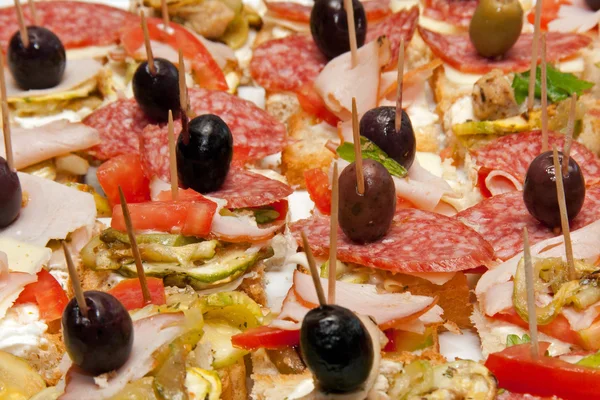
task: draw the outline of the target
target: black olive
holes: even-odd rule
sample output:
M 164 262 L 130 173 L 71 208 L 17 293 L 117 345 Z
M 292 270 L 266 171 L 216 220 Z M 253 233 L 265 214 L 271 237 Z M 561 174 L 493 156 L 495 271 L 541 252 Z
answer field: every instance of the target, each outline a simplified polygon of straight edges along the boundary
M 219 189 L 225 180 L 228 173 L 233 153 L 233 138 L 230 130 L 225 122 L 218 116 L 211 114 L 207 114 L 196 117 L 190 121 L 186 133 L 184 128 L 178 139 L 176 150 L 178 173 L 179 180 L 183 187 L 192 189 L 200 193 L 208 193 Z
M 362 322 L 351 310 L 335 305 L 324 305 L 309 311 L 303 320 L 300 332 L 300 347 L 304 361 L 313 374 L 321 390 L 331 393 L 344 393 L 351 392 L 361 387 L 367 379 L 373 365 L 374 357 L 374 351 L 371 337 Z
M 165 122 L 168 118 L 168 110 L 172 111 L 174 118 L 178 116 L 180 108 L 179 75 L 176 67 L 170 61 L 160 58 L 155 58 L 154 62 L 156 73 L 152 74 L 146 61 L 142 62 L 138 67 L 133 77 L 132 83 L 134 95 L 137 102 L 148 117 L 158 122 Z
M 561 223 L 555 179 L 556 180 L 552 151 L 548 151 L 537 156 L 529 166 L 525 179 L 523 189 L 523 196 L 525 204 L 530 214 L 544 224 L 551 228 L 561 227 Z M 563 179 L 567 212 L 569 221 L 573 220 L 581 210 L 585 199 L 585 180 L 582 172 L 576 161 L 570 156 L 567 175 L 563 175 Z M 562 164 L 563 155 L 559 151 L 559 158 Z
M 36 26 L 28 26 L 27 30 L 29 41 L 29 45 L 26 49 L 21 39 L 20 31 L 15 32 L 11 38 L 7 52 L 8 64 L 10 70 L 18 86 L 26 90 L 51 88 L 57 86 L 60 82 L 64 74 L 66 63 L 66 56 L 64 46 L 58 37 L 51 31 L 45 28 Z
M 363 162 L 363 173 L 365 185 L 365 190 L 362 195 L 358 193 L 356 175 L 356 164 L 352 163 L 343 170 L 339 178 L 339 225 L 348 238 L 357 243 L 366 243 L 375 241 L 383 237 L 390 228 L 396 208 L 396 198 L 395 187 L 392 177 L 381 163 L 366 158 Z
M 16 171 L 11 170 L 7 162 L 4 158 L 0 157 L 0 228 L 8 227 L 18 216 L 21 210 L 22 196 L 22 192 L 20 182 Z
M 600 10 L 600 0 L 585 0 L 585 1 L 589 8 L 593 10 L 593 11 L 597 11 Z
M 406 112 L 402 109 L 402 122 L 400 131 L 398 133 L 395 128 L 395 119 L 396 111 L 395 107 L 387 106 L 382 106 L 370 110 L 364 114 L 360 121 L 360 134 L 374 142 L 379 147 L 390 157 L 406 168 L 408 170 L 414 161 L 416 150 L 416 139 L 410 118 Z
M 63 313 L 62 320 L 64 341 L 69 355 L 74 364 L 90 374 L 97 375 L 115 370 L 123 366 L 128 359 L 133 345 L 133 325 L 131 317 L 123 305 L 113 296 L 107 293 L 98 291 L 88 291 L 83 294 L 88 308 L 87 318 L 83 315 L 75 298 L 71 299 Z
M 311 31 L 313 39 L 320 51 L 329 59 L 334 58 L 342 54 L 350 51 L 350 47 L 347 17 L 343 0 L 316 0 L 311 11 L 310 22 Z M 353 7 L 357 41 L 357 46 L 360 47 L 364 44 L 367 30 L 367 23 L 366 14 L 362 3 L 358 0 L 352 0 Z

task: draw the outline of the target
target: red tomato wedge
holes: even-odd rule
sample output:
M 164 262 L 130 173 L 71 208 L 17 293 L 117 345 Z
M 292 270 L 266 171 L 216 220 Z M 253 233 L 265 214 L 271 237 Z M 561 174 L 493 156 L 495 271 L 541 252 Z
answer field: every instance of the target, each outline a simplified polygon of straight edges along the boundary
M 543 30 L 547 30 L 549 22 L 557 19 L 559 10 L 562 5 L 568 5 L 572 2 L 568 0 L 544 0 L 542 4 L 542 10 L 541 14 L 540 27 Z M 527 20 L 532 24 L 536 23 L 535 22 L 535 6 L 527 16 Z
M 178 188 L 178 201 L 202 201 L 207 199 L 203 195 L 197 192 L 192 189 L 186 189 Z M 163 201 L 167 202 L 172 200 L 172 195 L 170 190 L 168 191 L 161 191 L 156 198 L 157 201 Z
M 47 322 L 51 322 L 61 318 L 64 309 L 68 303 L 69 299 L 57 280 L 46 270 L 42 269 L 37 275 L 39 280 L 26 286 L 14 304 L 34 303 L 38 305 L 41 319 Z
M 478 171 L 478 174 L 477 185 L 479 188 L 481 193 L 484 198 L 489 198 L 493 196 L 487 187 L 485 182 L 487 178 L 491 171 L 491 169 L 485 167 L 481 167 Z
M 134 229 L 137 232 L 152 230 L 161 232 L 178 233 L 189 236 L 206 237 L 211 231 L 212 220 L 217 207 L 216 203 L 206 199 L 198 201 L 151 202 L 130 204 L 129 209 Z M 126 227 L 120 205 L 113 207 L 113 213 L 111 227 L 121 231 L 126 231 Z
M 336 127 L 340 119 L 329 110 L 320 96 L 315 90 L 312 84 L 304 86 L 298 90 L 296 94 L 301 107 L 304 111 L 320 120 L 327 122 L 330 125 Z
M 120 282 L 110 290 L 108 292 L 119 300 L 127 310 L 133 310 L 142 308 L 146 305 L 144 301 L 139 279 L 136 278 L 132 279 L 128 279 Z M 151 298 L 151 304 L 162 305 L 166 303 L 166 298 L 163 280 L 159 278 L 147 277 L 146 279 Z
M 232 337 L 232 344 L 236 347 L 248 350 L 254 350 L 262 348 L 273 349 L 296 346 L 299 344 L 300 336 L 300 330 L 287 330 L 266 326 L 258 327 L 249 329 L 242 333 Z
M 548 357 L 544 355 L 550 343 L 540 343 L 540 356 L 537 360 L 532 358 L 530 349 L 531 343 L 509 347 L 501 352 L 490 354 L 484 365 L 498 378 L 499 387 L 518 393 L 527 393 L 539 396 L 556 396 L 565 400 L 600 400 L 600 369 L 585 367 L 568 363 L 557 358 Z
M 322 214 L 329 215 L 331 211 L 331 192 L 328 175 L 321 168 L 315 168 L 304 172 L 304 176 L 307 190 L 311 199 L 317 208 Z
M 182 26 L 175 23 L 171 23 L 167 32 L 163 27 L 162 20 L 157 18 L 148 18 L 147 21 L 149 36 L 151 41 L 157 41 L 168 45 L 178 52 L 181 48 L 184 58 L 192 61 L 192 69 L 195 81 L 201 86 L 208 89 L 219 90 L 227 90 L 228 86 L 223 72 L 204 45 L 195 35 Z M 123 32 L 121 36 L 121 43 L 127 54 L 134 57 L 141 51 L 145 54 L 143 49 L 144 43 L 144 36 L 141 26 L 136 25 Z
M 120 204 L 118 187 L 121 186 L 125 197 L 128 203 L 136 203 L 145 202 L 150 200 L 150 194 L 149 181 L 143 171 L 141 163 L 140 156 L 136 154 L 125 154 L 110 159 L 102 164 L 97 171 L 97 177 L 100 184 L 107 197 L 109 203 L 113 206 Z

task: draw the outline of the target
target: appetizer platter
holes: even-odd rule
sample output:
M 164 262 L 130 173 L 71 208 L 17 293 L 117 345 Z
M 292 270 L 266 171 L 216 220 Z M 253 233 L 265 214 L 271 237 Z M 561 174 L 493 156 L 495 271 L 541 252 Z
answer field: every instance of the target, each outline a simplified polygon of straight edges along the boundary
M 0 399 L 76 400 L 493 399 L 600 399 L 600 2 L 596 0 L 85 0 L 0 0 L 0 112 L 2 119 L 0 154 Z

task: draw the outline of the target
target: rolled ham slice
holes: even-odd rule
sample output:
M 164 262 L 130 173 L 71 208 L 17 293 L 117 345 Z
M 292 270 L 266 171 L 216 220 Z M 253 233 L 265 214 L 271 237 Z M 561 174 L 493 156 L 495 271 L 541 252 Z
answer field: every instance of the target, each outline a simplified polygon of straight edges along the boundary
M 14 128 L 11 131 L 14 161 L 16 169 L 22 169 L 35 164 L 52 158 L 87 149 L 100 143 L 99 132 L 95 129 L 79 123 L 71 123 L 66 120 L 58 120 L 39 127 L 30 129 Z M 4 147 L 0 147 L 0 156 L 6 157 Z M 3 133 L 0 131 L 0 139 L 3 140 Z
M 388 63 L 391 57 L 390 44 L 388 39 L 384 37 L 380 38 L 362 46 L 357 52 L 358 63 L 353 69 L 351 63 L 351 53 L 347 52 L 331 60 L 321 72 L 315 81 L 315 89 L 324 101 L 327 108 L 343 120 L 350 120 L 352 107 L 352 97 L 356 98 L 358 114 L 362 114 L 378 105 L 380 71 L 382 67 Z
M 13 272 L 9 271 L 7 254 L 0 251 L 0 319 L 4 318 L 8 309 L 10 309 L 21 293 L 26 285 L 37 281 L 37 275 L 27 274 L 29 273 Z
M 112 398 L 130 382 L 140 379 L 153 370 L 156 366 L 156 361 L 153 356 L 154 352 L 164 345 L 168 344 L 184 333 L 184 313 L 164 313 L 138 320 L 134 322 L 134 341 L 131 354 L 127 362 L 119 369 L 109 374 L 106 381 L 100 385 L 96 383 L 95 377 L 85 373 L 75 366 L 71 366 L 67 373 L 65 391 L 58 399 L 62 400 L 72 400 L 91 399 L 100 400 Z

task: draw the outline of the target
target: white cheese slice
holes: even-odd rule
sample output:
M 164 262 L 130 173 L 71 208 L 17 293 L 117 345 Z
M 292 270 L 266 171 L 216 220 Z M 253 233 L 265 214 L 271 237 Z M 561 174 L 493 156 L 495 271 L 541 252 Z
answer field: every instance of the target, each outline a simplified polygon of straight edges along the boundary
M 0 251 L 4 252 L 8 258 L 8 265 L 11 272 L 22 272 L 34 275 L 38 273 L 42 268 L 45 265 L 49 262 L 52 252 L 49 248 L 30 244 L 18 241 L 8 237 L 0 237 Z
M 443 64 L 446 77 L 452 82 L 458 85 L 463 86 L 472 86 L 484 75 L 480 74 L 467 73 L 459 71 L 446 63 Z
M 460 32 L 460 28 L 456 26 L 446 22 L 437 20 L 421 15 L 419 19 L 419 25 L 429 30 L 441 33 L 447 34 L 451 34 L 455 33 Z
M 583 55 L 575 58 L 567 60 L 557 62 L 555 66 L 559 71 L 566 73 L 575 73 L 573 74 L 583 73 L 585 70 L 585 61 Z

